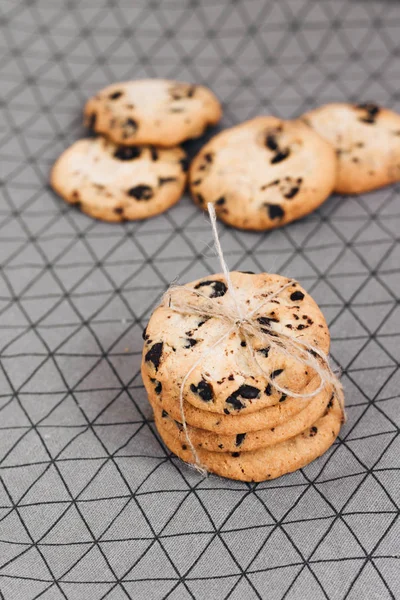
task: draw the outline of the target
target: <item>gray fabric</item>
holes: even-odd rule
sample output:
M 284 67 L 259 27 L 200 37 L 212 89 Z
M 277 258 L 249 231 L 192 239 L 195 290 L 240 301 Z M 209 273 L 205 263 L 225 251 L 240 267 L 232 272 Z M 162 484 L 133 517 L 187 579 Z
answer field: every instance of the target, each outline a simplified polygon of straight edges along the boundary
M 0 7 L 2 32 L 0 67 L 3 104 L 0 142 L 2 190 L 0 210 L 0 346 L 2 365 L 0 372 L 0 599 L 5 600 L 81 600 L 252 598 L 318 600 L 383 600 L 400 597 L 398 508 L 400 499 L 398 390 L 400 385 L 399 252 L 400 209 L 397 186 L 359 197 L 332 197 L 313 215 L 284 229 L 264 234 L 244 233 L 221 226 L 223 248 L 232 269 L 276 272 L 298 278 L 321 305 L 332 331 L 332 357 L 344 370 L 348 421 L 333 449 L 306 469 L 274 481 L 253 486 L 212 477 L 205 480 L 167 453 L 155 432 L 139 373 L 142 328 L 162 291 L 177 275 L 183 283 L 218 269 L 210 247 L 211 235 L 206 219 L 187 197 L 168 213 L 144 222 L 112 225 L 94 221 L 65 204 L 51 192 L 47 184 L 50 165 L 68 144 L 83 135 L 81 112 L 85 98 L 107 83 L 128 78 L 162 76 L 207 83 L 224 102 L 224 127 L 263 112 L 289 117 L 320 103 L 334 100 L 377 101 L 399 109 L 400 6 L 396 1 L 304 0 L 183 0 L 121 1 L 2 0 Z

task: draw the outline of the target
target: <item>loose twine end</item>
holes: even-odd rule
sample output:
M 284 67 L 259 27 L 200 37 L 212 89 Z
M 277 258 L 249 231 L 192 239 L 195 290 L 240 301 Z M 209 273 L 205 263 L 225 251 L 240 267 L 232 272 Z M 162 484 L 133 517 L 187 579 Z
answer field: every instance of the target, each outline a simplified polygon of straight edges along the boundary
M 342 410 L 343 420 L 345 420 L 344 401 L 343 389 L 338 376 L 331 368 L 328 356 L 318 348 L 283 332 L 271 328 L 271 332 L 261 327 L 256 317 L 261 308 L 293 284 L 295 280 L 291 280 L 277 291 L 269 294 L 256 309 L 250 311 L 240 302 L 231 279 L 230 273 L 224 257 L 218 233 L 215 209 L 212 203 L 207 204 L 214 240 L 214 245 L 226 282 L 232 303 L 230 307 L 212 302 L 209 297 L 199 291 L 182 286 L 174 285 L 165 293 L 163 301 L 174 311 L 183 314 L 197 314 L 226 321 L 229 326 L 228 330 L 213 343 L 194 363 L 183 378 L 180 388 L 179 399 L 179 405 L 183 430 L 194 461 L 193 466 L 203 477 L 209 473 L 201 462 L 197 451 L 190 438 L 184 411 L 184 389 L 191 374 L 212 352 L 219 345 L 235 331 L 239 331 L 243 335 L 256 367 L 269 383 L 275 387 L 280 393 L 297 398 L 312 398 L 321 392 L 327 385 L 331 385 Z M 298 393 L 279 385 L 270 375 L 260 363 L 251 342 L 254 337 L 268 343 L 270 347 L 291 358 L 296 360 L 305 367 L 311 367 L 319 377 L 319 384 L 313 392 Z

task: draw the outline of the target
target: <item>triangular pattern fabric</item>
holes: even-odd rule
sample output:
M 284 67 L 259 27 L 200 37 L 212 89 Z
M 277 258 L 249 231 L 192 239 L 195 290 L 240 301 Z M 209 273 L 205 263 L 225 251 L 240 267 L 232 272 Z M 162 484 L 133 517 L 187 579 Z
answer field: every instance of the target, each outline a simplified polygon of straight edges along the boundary
M 208 85 L 223 102 L 222 124 L 184 146 L 190 158 L 219 130 L 264 113 L 292 119 L 325 102 L 375 102 L 399 111 L 399 38 L 400 6 L 397 2 L 330 0 L 149 0 L 145 2 L 45 2 L 2 0 L 0 10 L 1 60 L 0 221 L 0 598 L 6 600 L 202 600 L 206 598 L 289 600 L 383 600 L 400 597 L 399 569 L 400 371 L 399 184 L 358 196 L 332 195 L 318 210 L 290 226 L 263 233 L 238 231 L 218 224 L 229 267 L 242 271 L 270 271 L 297 278 L 319 303 L 330 326 L 332 363 L 343 372 L 348 418 L 331 450 L 304 469 L 273 481 L 246 484 L 211 476 L 203 479 L 168 451 L 157 434 L 140 375 L 142 333 L 151 312 L 172 281 L 184 283 L 220 270 L 207 218 L 186 195 L 179 204 L 154 219 L 114 224 L 93 220 L 55 196 L 48 182 L 51 166 L 65 148 L 87 134 L 81 113 L 86 99 L 111 82 L 158 76 Z

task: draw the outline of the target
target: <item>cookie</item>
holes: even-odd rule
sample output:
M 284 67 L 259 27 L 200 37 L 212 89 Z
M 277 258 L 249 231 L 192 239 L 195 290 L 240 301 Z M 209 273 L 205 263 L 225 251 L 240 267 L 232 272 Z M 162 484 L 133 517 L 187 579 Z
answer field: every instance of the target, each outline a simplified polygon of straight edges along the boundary
M 79 140 L 68 148 L 55 163 L 51 175 L 51 184 L 54 190 L 68 202 L 77 206 L 88 215 L 106 221 L 117 221 L 143 219 L 162 213 L 176 203 L 181 197 L 185 187 L 187 162 L 185 152 L 180 148 L 161 149 L 149 146 L 118 146 L 101 137 Z
M 291 394 L 301 393 L 314 377 L 315 371 L 281 349 L 277 343 L 268 343 L 257 335 L 245 335 L 241 328 L 232 328 L 232 323 L 225 319 L 203 315 L 202 310 L 232 310 L 232 299 L 223 275 L 213 275 L 187 284 L 185 288 L 196 309 L 196 314 L 181 313 L 176 311 L 168 293 L 164 298 L 163 302 L 153 313 L 146 330 L 142 364 L 142 372 L 145 383 L 152 380 L 162 387 L 163 398 L 171 398 L 174 403 L 178 397 L 184 377 L 191 371 L 184 385 L 184 398 L 187 403 L 201 410 L 221 415 L 253 413 L 272 406 L 284 403 L 290 394 L 283 393 L 281 389 L 290 390 Z M 316 348 L 327 354 L 329 350 L 329 330 L 320 309 L 308 293 L 296 282 L 277 275 L 232 272 L 231 279 L 239 300 L 248 312 L 255 311 L 253 318 L 262 332 L 280 332 L 293 340 L 303 342 Z M 216 345 L 219 338 L 224 338 Z
M 116 83 L 103 89 L 87 101 L 84 112 L 86 125 L 91 129 L 107 136 L 116 143 L 122 145 L 133 145 L 152 144 L 165 147 L 175 146 L 186 140 L 200 136 L 209 125 L 215 125 L 220 119 L 222 114 L 220 102 L 209 89 L 203 86 L 162 79 L 149 79 Z
M 400 115 L 394 112 L 371 103 L 365 103 L 354 105 L 343 103 L 336 103 L 323 106 L 307 113 L 303 116 L 303 120 L 334 147 L 338 157 L 338 171 L 335 192 L 347 194 L 361 193 L 385 186 L 400 180 Z
M 279 227 L 307 215 L 323 203 L 332 192 L 336 181 L 337 158 L 331 145 L 301 121 L 284 121 L 271 116 L 256 118 L 218 134 L 206 144 L 192 162 L 189 175 L 191 193 L 195 202 L 204 210 L 209 202 L 213 203 L 218 217 L 231 226 L 251 230 L 265 230 Z
M 221 415 L 199 409 L 184 401 L 184 413 L 187 424 L 197 428 L 215 433 L 230 436 L 248 432 L 258 431 L 263 429 L 276 427 L 303 411 L 309 406 L 310 407 L 322 397 L 328 401 L 327 392 L 324 388 L 317 396 L 299 398 L 287 397 L 284 401 L 272 406 L 252 413 Z M 144 370 L 143 375 L 143 381 L 151 404 L 159 407 L 164 410 L 176 421 L 182 420 L 179 404 L 179 398 L 163 394 L 162 385 L 157 379 L 150 377 Z M 306 393 L 314 391 L 318 386 L 319 382 L 318 378 L 314 378 L 310 385 L 305 388 Z
M 315 421 L 319 419 L 333 402 L 332 388 L 326 390 L 311 401 L 307 407 L 292 418 L 277 426 L 252 432 L 241 432 L 235 435 L 221 435 L 187 425 L 187 432 L 190 440 L 196 449 L 202 449 L 214 452 L 246 452 L 273 445 L 291 438 L 311 427 Z M 158 418 L 162 420 L 164 430 L 183 444 L 187 444 L 187 438 L 180 420 L 176 420 L 166 411 L 159 407 L 157 400 L 154 396 L 149 395 L 149 400 Z
M 246 452 L 239 451 L 222 453 L 212 452 L 202 449 L 197 450 L 201 464 L 210 472 L 231 479 L 254 482 L 273 479 L 303 467 L 324 453 L 334 442 L 339 432 L 342 420 L 342 412 L 339 402 L 335 399 L 324 415 L 317 420 L 312 426 L 300 434 L 290 439 L 265 448 Z M 156 426 L 161 437 L 168 448 L 185 462 L 194 463 L 192 452 L 188 446 L 166 430 L 164 422 L 156 412 L 155 417 Z

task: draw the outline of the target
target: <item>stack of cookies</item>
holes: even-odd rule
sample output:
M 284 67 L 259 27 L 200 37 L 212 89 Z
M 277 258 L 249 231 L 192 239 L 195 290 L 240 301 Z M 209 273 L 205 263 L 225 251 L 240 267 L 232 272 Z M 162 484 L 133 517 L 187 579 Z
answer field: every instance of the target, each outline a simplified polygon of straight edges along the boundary
M 179 145 L 186 140 L 201 135 L 207 126 L 217 123 L 221 116 L 221 106 L 214 94 L 203 86 L 160 79 L 116 83 L 107 87 L 88 101 L 84 109 L 86 125 L 99 136 L 77 141 L 60 156 L 52 169 L 51 184 L 55 191 L 69 203 L 73 204 L 92 217 L 107 221 L 118 221 L 142 219 L 156 215 L 168 209 L 180 199 L 186 185 L 188 162 L 185 152 Z
M 215 275 L 187 284 L 183 290 L 191 295 L 191 307 L 176 309 L 173 295 L 166 294 L 161 304 L 153 313 L 144 334 L 142 374 L 159 433 L 170 450 L 183 460 L 225 477 L 246 481 L 260 481 L 275 478 L 304 466 L 319 456 L 331 446 L 339 432 L 343 415 L 340 387 L 330 383 L 321 386 L 321 379 L 317 372 L 294 354 L 284 350 L 281 341 L 287 339 L 292 343 L 314 348 L 315 356 L 328 354 L 330 338 L 326 322 L 317 304 L 297 282 L 277 275 L 232 272 L 231 281 L 237 299 L 262 332 L 270 334 L 271 343 L 266 345 L 265 336 L 257 334 L 257 328 L 250 334 L 226 317 L 235 311 L 234 302 L 223 275 Z

